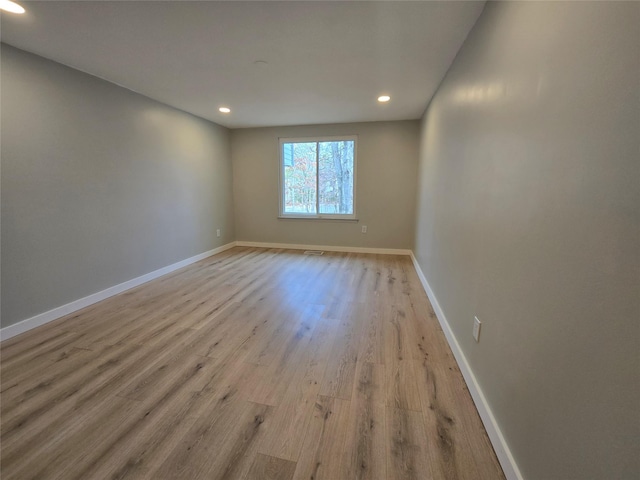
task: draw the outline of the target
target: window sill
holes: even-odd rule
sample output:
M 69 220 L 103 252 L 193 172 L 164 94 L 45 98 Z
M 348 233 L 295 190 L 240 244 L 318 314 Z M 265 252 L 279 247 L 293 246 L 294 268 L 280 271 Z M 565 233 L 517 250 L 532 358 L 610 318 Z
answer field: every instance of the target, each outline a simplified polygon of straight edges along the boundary
M 281 220 L 299 220 L 322 221 L 350 222 L 356 223 L 359 222 L 359 218 L 345 217 L 347 218 L 325 216 L 289 215 L 279 215 L 277 218 Z

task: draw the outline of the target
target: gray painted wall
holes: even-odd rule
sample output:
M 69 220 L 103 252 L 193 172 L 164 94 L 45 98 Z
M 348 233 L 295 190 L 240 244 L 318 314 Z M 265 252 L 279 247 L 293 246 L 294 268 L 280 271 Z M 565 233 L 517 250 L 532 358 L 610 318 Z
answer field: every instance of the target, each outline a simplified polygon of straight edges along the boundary
M 639 350 L 640 324 L 640 113 L 637 90 L 640 83 L 640 4 L 599 2 L 488 3 L 423 118 L 417 219 L 416 254 L 526 479 L 537 480 L 632 479 L 640 472 Z M 474 314 L 483 322 L 481 341 L 476 345 L 471 334 Z
M 412 247 L 414 234 L 416 182 L 418 159 L 419 121 L 400 121 L 246 129 L 232 130 L 231 137 L 233 168 L 236 239 L 242 241 L 406 249 Z M 356 212 L 359 222 L 319 220 L 278 219 L 279 207 L 279 138 L 357 135 Z M 361 234 L 361 225 L 368 225 L 368 234 Z
M 2 327 L 9 325 L 229 242 L 234 239 L 231 168 L 228 129 L 174 109 L 97 78 L 2 44 L 1 101 L 2 168 L 1 197 Z M 216 228 L 222 228 L 222 237 L 216 238 Z

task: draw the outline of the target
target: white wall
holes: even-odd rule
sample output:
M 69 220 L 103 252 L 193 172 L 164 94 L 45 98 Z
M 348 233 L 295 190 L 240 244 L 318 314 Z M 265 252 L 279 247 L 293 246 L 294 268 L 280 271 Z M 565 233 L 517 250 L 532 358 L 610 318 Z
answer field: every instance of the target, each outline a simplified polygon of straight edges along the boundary
M 232 130 L 231 137 L 234 187 L 236 238 L 241 241 L 401 249 L 412 248 L 414 230 L 416 179 L 417 172 L 419 121 L 401 121 L 245 129 Z M 279 137 L 347 136 L 357 134 L 356 212 L 359 222 L 317 220 L 279 219 Z M 361 225 L 368 225 L 368 234 L 361 234 Z
M 638 91 L 640 83 L 640 4 L 605 2 L 489 2 L 452 66 L 423 118 L 415 254 L 481 387 L 526 480 L 633 479 L 640 473 L 640 348 L 640 110 Z M 474 314 L 483 322 L 480 344 L 471 338 Z

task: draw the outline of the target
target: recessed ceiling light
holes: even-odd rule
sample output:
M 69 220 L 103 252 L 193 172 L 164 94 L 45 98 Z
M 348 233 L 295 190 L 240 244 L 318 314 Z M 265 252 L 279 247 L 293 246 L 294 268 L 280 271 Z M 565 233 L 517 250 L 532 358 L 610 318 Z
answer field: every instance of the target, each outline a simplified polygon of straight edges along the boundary
M 13 13 L 21 14 L 25 13 L 25 9 L 23 7 L 16 3 L 12 1 L 8 0 L 0 0 L 0 10 L 2 10 Z
M 379 96 L 377 100 L 382 103 L 387 102 L 390 100 L 390 96 L 386 95 L 381 95 L 383 96 Z
M 230 108 L 226 107 L 220 107 L 219 110 L 221 113 L 229 113 L 231 112 Z

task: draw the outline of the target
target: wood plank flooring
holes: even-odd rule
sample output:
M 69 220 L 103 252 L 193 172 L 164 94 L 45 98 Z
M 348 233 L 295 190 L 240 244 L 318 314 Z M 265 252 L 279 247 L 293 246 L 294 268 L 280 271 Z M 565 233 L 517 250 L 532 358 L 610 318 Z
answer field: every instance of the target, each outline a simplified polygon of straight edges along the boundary
M 324 256 L 306 256 L 298 250 L 234 248 L 1 343 L 1 372 L 0 474 L 3 479 L 275 479 L 279 480 L 408 479 L 500 479 L 504 477 L 459 370 L 408 257 L 326 252 Z

